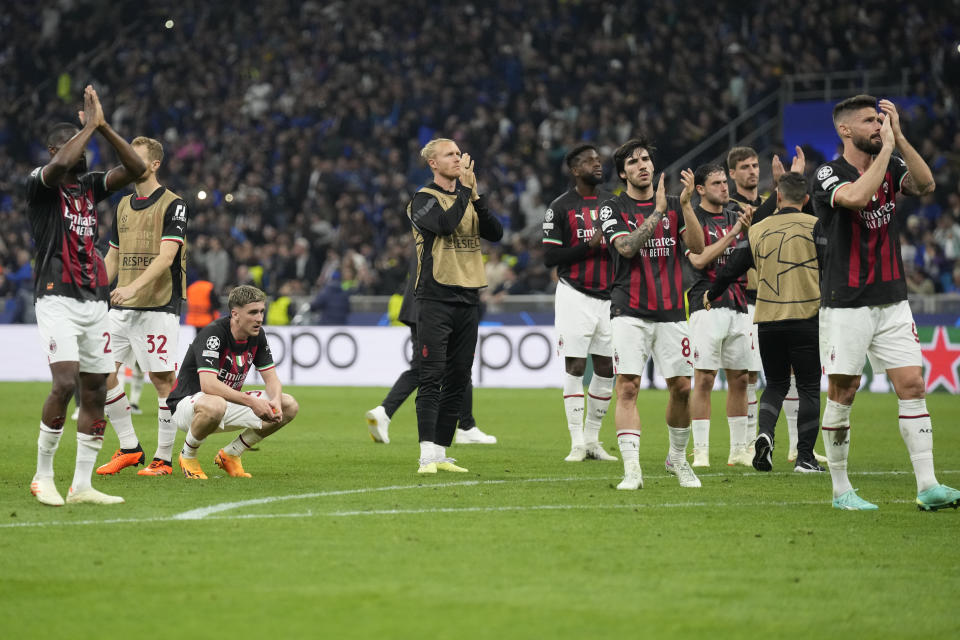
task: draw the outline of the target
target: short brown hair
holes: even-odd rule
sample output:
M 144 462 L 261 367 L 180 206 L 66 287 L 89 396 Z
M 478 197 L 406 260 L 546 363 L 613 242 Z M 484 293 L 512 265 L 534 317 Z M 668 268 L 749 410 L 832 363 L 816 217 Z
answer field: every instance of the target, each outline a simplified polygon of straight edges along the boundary
M 833 109 L 833 122 L 836 127 L 842 118 L 848 113 L 866 108 L 873 108 L 875 111 L 877 107 L 877 99 L 873 96 L 865 94 L 861 94 L 848 98 L 835 105 Z
M 266 301 L 266 295 L 262 290 L 250 285 L 241 285 L 232 289 L 229 295 L 228 302 L 229 309 L 240 308 L 252 303 Z
M 801 173 L 795 172 L 786 172 L 780 179 L 778 183 L 777 188 L 783 201 L 793 204 L 799 204 L 803 202 L 805 196 L 808 192 L 808 184 L 806 179 Z
M 740 146 L 732 148 L 728 153 L 727 158 L 727 166 L 730 171 L 734 171 L 739 163 L 745 160 L 758 157 L 757 153 L 752 147 Z
M 131 146 L 146 146 L 148 158 L 151 162 L 158 161 L 162 163 L 164 156 L 163 146 L 158 140 L 143 136 L 138 136 L 131 142 Z

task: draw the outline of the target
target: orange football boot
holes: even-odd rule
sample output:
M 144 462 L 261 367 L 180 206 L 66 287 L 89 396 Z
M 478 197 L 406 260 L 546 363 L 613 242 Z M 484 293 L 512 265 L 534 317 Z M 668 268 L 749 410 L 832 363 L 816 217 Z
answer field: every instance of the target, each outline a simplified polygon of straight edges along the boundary
M 144 464 L 145 455 L 139 444 L 134 451 L 125 452 L 120 448 L 114 453 L 109 462 L 97 468 L 95 472 L 99 475 L 110 475 L 115 474 L 127 467 L 140 465 Z
M 155 457 L 148 466 L 138 471 L 138 475 L 143 476 L 153 476 L 172 475 L 172 464 L 164 460 Z
M 248 478 L 252 477 L 250 473 L 245 472 L 242 466 L 241 460 L 239 456 L 233 456 L 226 454 L 222 448 L 216 456 L 214 461 L 219 467 L 228 473 L 231 477 L 241 477 Z
M 178 458 L 179 464 L 186 478 L 191 479 L 197 479 L 204 480 L 209 479 L 200 466 L 196 458 L 184 458 L 181 453 Z

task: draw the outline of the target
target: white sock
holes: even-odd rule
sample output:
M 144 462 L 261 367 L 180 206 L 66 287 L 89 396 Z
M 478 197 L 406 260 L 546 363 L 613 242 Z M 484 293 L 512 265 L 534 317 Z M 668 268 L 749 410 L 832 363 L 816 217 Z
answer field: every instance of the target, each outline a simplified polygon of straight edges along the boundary
M 934 469 L 932 448 L 933 444 L 931 419 L 928 412 L 925 399 L 915 399 L 911 400 L 899 400 L 899 427 L 901 435 L 907 447 L 916 477 L 918 493 L 937 485 Z
M 199 439 L 195 438 L 190 430 L 188 430 L 185 437 L 184 444 L 181 450 L 181 455 L 186 459 L 196 458 L 197 450 L 201 445 L 205 438 Z
M 77 447 L 75 473 L 70 488 L 76 493 L 91 488 L 91 478 L 98 454 L 102 447 L 104 437 L 77 432 Z
M 38 478 L 53 478 L 54 474 L 53 461 L 62 433 L 62 428 L 59 430 L 55 430 L 49 427 L 41 421 L 40 426 L 40 431 L 38 439 L 38 446 L 37 469 L 36 474 Z
M 732 454 L 740 451 L 747 446 L 747 442 L 748 416 L 729 416 L 727 417 L 730 434 L 730 450 Z
M 825 408 L 822 421 L 822 434 L 833 486 L 833 493 L 834 499 L 853 488 L 849 480 L 847 472 L 847 462 L 849 454 L 850 440 L 850 433 L 849 420 L 851 409 L 850 405 L 843 405 L 828 399 Z
M 130 381 L 130 388 L 129 401 L 133 404 L 139 405 L 142 391 L 144 384 L 144 380 L 142 372 L 136 367 L 132 371 L 133 374 Z
M 689 440 L 691 428 L 689 426 L 680 428 L 668 426 L 668 431 L 670 444 L 669 453 L 669 457 L 673 460 L 682 461 L 685 457 L 687 444 Z
M 419 443 L 420 445 L 420 460 L 427 463 L 435 461 L 434 443 L 427 441 L 423 441 Z
M 698 450 L 705 451 L 709 451 L 709 443 L 710 419 L 693 419 L 691 423 L 693 434 L 694 448 Z
M 584 445 L 583 421 L 584 415 L 584 404 L 583 381 L 582 376 L 574 376 L 565 372 L 563 386 L 563 399 L 572 446 Z
M 605 378 L 594 374 L 589 385 L 583 431 L 584 444 L 597 443 L 603 419 L 607 412 L 612 396 L 614 385 L 614 378 Z
M 258 430 L 251 429 L 247 429 L 240 434 L 229 444 L 223 449 L 226 454 L 233 456 L 240 456 L 250 448 L 263 439 Z
M 434 460 L 441 461 L 446 458 L 446 447 L 440 445 L 434 442 L 433 446 L 433 450 Z
M 635 470 L 639 468 L 639 441 L 640 433 L 633 431 L 622 431 L 617 434 L 619 448 L 622 456 L 625 471 Z
M 747 388 L 747 399 L 748 403 L 747 412 L 746 442 L 752 442 L 756 437 L 758 426 L 758 411 L 757 388 L 757 383 L 748 383 Z
M 176 436 L 176 427 L 172 421 L 172 416 L 170 411 L 166 404 L 166 397 L 158 399 L 158 442 L 156 452 L 154 457 L 168 462 L 172 461 L 172 453 Z
M 118 385 L 107 391 L 104 410 L 107 417 L 110 421 L 118 437 L 121 449 L 134 449 L 140 444 L 133 428 L 131 408 L 123 389 L 123 385 Z
M 789 447 L 789 451 L 796 451 L 798 444 L 798 430 L 797 426 L 799 407 L 799 399 L 795 376 L 791 374 L 790 379 L 790 385 L 783 403 L 783 411 L 788 429 Z

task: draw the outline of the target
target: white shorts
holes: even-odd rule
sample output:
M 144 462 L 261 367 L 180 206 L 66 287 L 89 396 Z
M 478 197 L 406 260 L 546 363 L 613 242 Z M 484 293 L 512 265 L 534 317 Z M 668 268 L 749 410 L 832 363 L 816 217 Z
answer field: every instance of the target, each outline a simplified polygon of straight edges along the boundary
M 691 315 L 689 320 L 691 341 L 693 348 L 693 366 L 698 370 L 716 371 L 720 369 L 748 370 L 752 367 L 754 346 L 751 341 L 751 318 L 746 314 L 727 308 L 715 308 L 710 310 L 698 310 Z
M 104 301 L 81 301 L 65 296 L 54 295 L 41 297 L 35 307 L 38 327 L 43 347 L 49 363 L 64 362 L 79 362 L 79 372 L 109 374 L 115 370 L 108 317 L 108 304 Z
M 610 315 L 610 301 L 588 296 L 561 280 L 557 286 L 555 298 L 555 325 L 558 343 L 557 348 L 559 357 L 586 358 L 589 353 L 609 357 L 613 355 L 612 333 Z
M 867 356 L 875 373 L 906 366 L 922 366 L 921 348 L 911 310 L 906 300 L 894 304 L 853 308 L 821 308 L 819 315 L 819 339 L 821 363 L 825 374 L 861 375 Z
M 179 320 L 177 316 L 169 312 L 117 309 L 111 309 L 109 315 L 114 361 L 129 365 L 138 364 L 143 372 L 160 372 L 175 371 L 177 367 L 179 329 Z
M 218 428 L 223 431 L 234 431 L 248 428 L 261 429 L 263 425 L 262 420 L 247 406 L 234 403 L 228 401 L 226 410 Z M 205 394 L 200 392 L 182 399 L 177 403 L 176 410 L 172 417 L 174 424 L 180 431 L 188 432 L 193 419 L 196 401 Z M 243 392 L 249 395 L 253 395 L 267 399 L 266 392 L 261 390 Z
M 751 324 L 750 340 L 751 342 L 751 365 L 747 368 L 751 372 L 759 372 L 763 370 L 759 348 L 758 335 L 758 325 L 754 322 L 755 314 L 755 305 L 748 303 L 748 317 Z
M 647 361 L 652 355 L 656 372 L 665 378 L 681 376 L 693 376 L 693 367 L 691 360 L 691 348 L 686 321 L 666 322 L 659 322 L 628 316 L 618 316 L 612 320 L 614 349 L 614 370 L 616 374 L 629 375 L 643 375 L 646 370 Z

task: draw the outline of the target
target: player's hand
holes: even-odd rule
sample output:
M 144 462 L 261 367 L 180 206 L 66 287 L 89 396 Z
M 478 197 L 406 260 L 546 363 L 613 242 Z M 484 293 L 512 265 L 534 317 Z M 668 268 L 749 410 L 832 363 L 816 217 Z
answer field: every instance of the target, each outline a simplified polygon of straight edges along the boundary
M 665 174 L 661 172 L 655 195 L 655 210 L 661 212 L 661 214 L 666 215 L 667 201 L 667 196 L 664 184 L 665 182 Z
M 87 85 L 84 91 L 84 114 L 91 126 L 97 128 L 105 124 L 105 118 L 102 107 L 95 89 L 91 85 Z
M 269 403 L 270 405 L 276 422 L 280 422 L 283 416 L 281 398 L 278 396 L 277 398 L 271 399 Z
M 250 403 L 249 405 L 254 414 L 264 422 L 278 422 L 274 408 L 269 401 L 261 397 L 254 395 L 249 395 Z
M 711 306 L 707 291 L 704 291 L 702 300 L 704 308 L 709 311 L 711 308 Z
M 893 130 L 891 122 L 891 117 L 885 113 L 882 125 L 880 129 L 880 134 L 882 142 L 884 148 L 892 148 L 896 142 L 896 137 Z
M 461 169 L 460 180 L 461 184 L 470 189 L 473 190 L 476 185 L 476 178 L 474 172 L 474 162 L 469 153 L 465 153 L 461 156 L 460 165 Z
M 588 242 L 588 246 L 591 248 L 596 248 L 600 246 L 602 242 L 603 236 L 601 232 L 598 228 L 594 227 L 594 233 Z
M 138 290 L 131 285 L 116 287 L 110 294 L 111 304 L 116 305 L 124 304 L 133 298 Z
M 903 135 L 901 130 L 899 114 L 893 102 L 886 99 L 881 99 L 878 104 L 879 108 L 885 115 L 884 120 L 885 122 L 889 121 L 892 130 L 895 137 L 898 138 Z
M 93 100 L 92 87 L 88 85 L 84 90 L 83 99 L 83 110 L 79 111 L 78 115 L 81 125 L 85 127 L 89 126 L 92 128 L 96 126 L 90 116 L 94 114 L 96 108 Z
M 695 189 L 694 184 L 694 174 L 689 167 L 681 171 L 681 181 L 684 187 L 680 194 L 680 199 L 681 205 L 686 205 L 690 204 Z
M 805 156 L 801 147 L 798 144 L 795 148 L 796 154 L 791 164 L 791 172 L 803 174 L 805 170 Z
M 748 230 L 752 222 L 752 217 L 756 209 L 752 205 L 740 203 L 739 205 L 742 209 L 742 211 L 738 216 L 738 223 L 742 230 Z
M 778 155 L 774 154 L 772 160 L 771 169 L 773 186 L 776 186 L 786 171 Z

